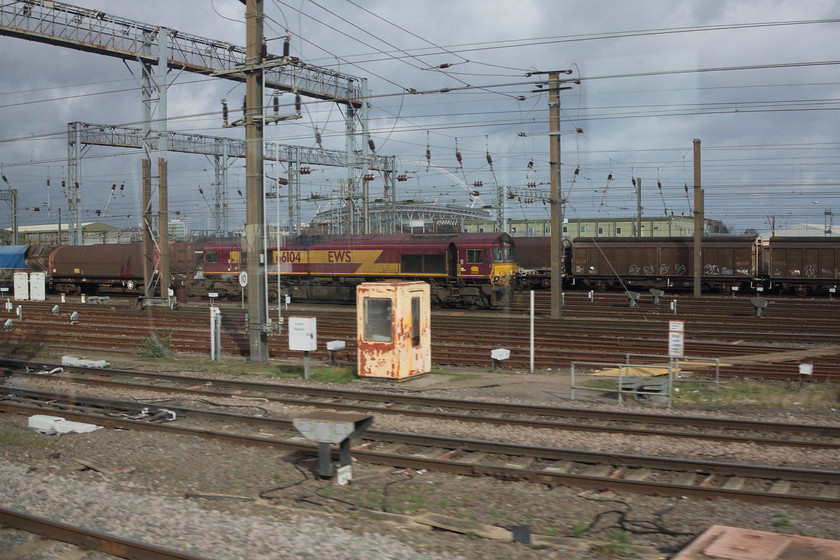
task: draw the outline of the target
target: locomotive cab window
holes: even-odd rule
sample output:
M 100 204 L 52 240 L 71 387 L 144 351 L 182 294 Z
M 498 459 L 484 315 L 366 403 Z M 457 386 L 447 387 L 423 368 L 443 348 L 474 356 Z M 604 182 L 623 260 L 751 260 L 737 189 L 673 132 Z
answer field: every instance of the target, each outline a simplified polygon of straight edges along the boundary
M 392 342 L 392 300 L 384 298 L 372 298 L 364 300 L 364 340 L 370 342 Z
M 499 247 L 494 247 L 492 251 L 493 259 L 493 263 L 500 263 L 505 262 L 509 263 L 514 262 L 513 252 L 513 248 L 510 246 L 503 246 Z
M 204 254 L 204 262 L 207 263 L 217 263 L 218 261 L 218 253 L 215 251 L 206 251 Z
M 480 249 L 467 249 L 466 253 L 467 263 L 470 264 L 476 264 L 484 262 L 484 250 Z

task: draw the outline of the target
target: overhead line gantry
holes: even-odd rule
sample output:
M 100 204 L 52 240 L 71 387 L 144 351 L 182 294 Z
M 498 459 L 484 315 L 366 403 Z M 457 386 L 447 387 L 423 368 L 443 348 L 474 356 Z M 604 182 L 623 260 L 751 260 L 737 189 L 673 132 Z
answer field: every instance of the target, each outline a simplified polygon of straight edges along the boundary
M 168 69 L 174 69 L 246 83 L 248 72 L 254 72 L 253 63 L 248 64 L 245 47 L 110 15 L 100 11 L 48 0 L 20 0 L 0 4 L 0 34 L 142 63 L 143 139 L 143 195 L 144 241 L 148 258 L 154 253 L 153 244 L 165 245 L 168 241 L 166 222 L 157 224 L 160 233 L 155 234 L 151 211 L 153 190 L 151 164 L 154 156 L 158 155 L 159 211 L 167 208 L 166 166 L 167 138 L 166 96 Z M 366 79 L 311 65 L 292 57 L 266 54 L 262 71 L 266 87 L 345 105 L 346 155 L 349 183 L 355 186 L 355 170 L 368 166 L 367 85 Z M 81 157 L 81 147 L 71 141 L 68 150 L 68 174 L 69 244 L 81 244 L 81 179 L 76 165 Z M 168 262 L 160 262 L 161 294 L 165 295 L 168 288 Z M 147 290 L 154 283 L 147 277 Z M 162 259 L 168 253 L 161 250 Z
M 167 33 L 168 53 L 166 65 L 170 68 L 211 76 L 216 75 L 232 80 L 244 82 L 245 48 L 225 42 L 205 38 L 109 15 L 103 12 L 52 1 L 21 0 L 0 5 L 0 35 L 12 36 L 43 43 L 157 65 L 161 34 Z M 265 83 L 267 87 L 361 108 L 365 97 L 365 79 L 307 64 L 289 56 L 287 63 L 277 67 L 265 69 Z M 269 54 L 267 60 L 283 58 Z
M 19 0 L 0 4 L 0 34 L 140 62 L 142 67 L 143 141 L 144 156 L 142 168 L 143 182 L 144 276 L 147 298 L 153 295 L 153 266 L 154 245 L 158 245 L 161 296 L 166 296 L 169 288 L 168 233 L 167 229 L 168 189 L 166 153 L 168 137 L 166 104 L 169 68 L 240 81 L 246 83 L 245 125 L 246 129 L 247 205 L 246 235 L 249 249 L 248 271 L 263 270 L 265 263 L 254 265 L 262 243 L 264 192 L 261 167 L 263 159 L 262 130 L 264 123 L 261 106 L 264 86 L 344 104 L 347 160 L 356 162 L 348 170 L 349 201 L 356 197 L 356 172 L 367 166 L 369 157 L 367 80 L 303 63 L 285 53 L 282 57 L 266 53 L 263 32 L 263 0 L 245 0 L 246 48 L 109 15 L 101 11 L 88 9 L 50 0 Z M 264 362 L 267 355 L 265 339 L 265 306 L 262 295 L 261 280 L 254 276 L 249 287 L 249 330 L 251 334 L 252 358 Z M 71 163 L 68 167 L 70 230 L 69 243 L 82 243 L 80 212 L 81 204 L 81 180 L 76 166 Z M 156 225 L 152 213 L 153 155 L 158 155 L 158 217 Z M 67 158 L 77 163 L 81 156 L 81 145 L 70 141 Z M 359 223 L 349 222 L 348 233 L 356 232 Z
M 216 178 L 215 204 L 216 208 L 216 235 L 221 237 L 228 234 L 224 209 L 224 201 L 226 197 L 225 176 L 228 160 L 245 158 L 246 145 L 244 140 L 191 133 L 169 132 L 168 149 L 173 152 L 204 155 L 213 158 Z M 300 208 L 301 197 L 297 173 L 301 166 L 351 167 L 357 164 L 356 159 L 349 160 L 345 151 L 266 142 L 264 160 L 289 163 L 288 177 L 289 189 L 289 209 L 288 220 L 291 233 L 301 233 L 295 229 L 301 223 Z M 116 147 L 142 149 L 142 129 L 100 123 L 68 122 L 68 145 Z M 371 155 L 369 163 L 371 168 L 381 173 L 384 183 L 384 231 L 394 233 L 395 176 L 396 160 L 394 156 Z M 347 224 L 347 217 L 339 223 Z

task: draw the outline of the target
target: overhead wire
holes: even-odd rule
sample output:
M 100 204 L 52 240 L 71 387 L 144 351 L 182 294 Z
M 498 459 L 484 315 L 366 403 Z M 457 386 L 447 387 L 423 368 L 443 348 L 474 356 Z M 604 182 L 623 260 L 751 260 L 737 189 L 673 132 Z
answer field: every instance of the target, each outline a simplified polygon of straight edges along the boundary
M 391 134 L 394 134 L 400 132 L 409 132 L 412 130 L 410 126 L 397 127 L 397 121 L 394 121 L 394 123 L 391 127 L 389 133 L 388 131 L 389 139 Z M 451 130 L 451 128 L 439 128 L 435 126 L 421 125 L 417 125 L 414 127 L 414 131 L 427 130 L 425 131 L 431 130 L 436 132 L 438 131 Z M 482 121 L 474 121 L 469 121 L 471 126 L 476 127 L 482 125 Z M 402 104 L 406 98 L 404 94 L 400 96 L 400 103 Z M 60 134 L 62 135 L 66 133 L 66 131 L 62 131 Z M 609 116 L 603 116 L 600 118 L 609 118 Z M 798 22 L 791 22 L 791 24 L 798 24 Z M 515 123 L 515 120 L 511 119 L 511 123 Z M 648 115 L 651 116 L 662 116 L 660 115 Z M 445 118 L 439 116 L 437 118 Z M 513 126 L 516 124 L 512 124 L 509 126 Z M 459 135 L 463 138 L 465 136 Z M 704 112 L 699 114 L 705 114 Z M 486 122 L 491 122 L 489 121 L 483 121 Z
M 325 48 L 320 45 L 310 42 L 301 36 L 301 41 L 309 43 L 338 60 L 342 60 L 344 63 L 357 68 L 382 80 L 387 83 L 399 88 L 404 91 L 407 89 L 394 81 L 355 63 L 349 61 L 344 58 L 329 52 Z M 322 25 L 348 38 L 361 43 L 370 48 L 377 50 L 374 47 L 350 35 L 331 25 L 316 18 L 289 4 L 283 0 L 273 0 L 275 5 L 281 4 L 292 10 L 296 11 L 300 16 L 305 16 Z

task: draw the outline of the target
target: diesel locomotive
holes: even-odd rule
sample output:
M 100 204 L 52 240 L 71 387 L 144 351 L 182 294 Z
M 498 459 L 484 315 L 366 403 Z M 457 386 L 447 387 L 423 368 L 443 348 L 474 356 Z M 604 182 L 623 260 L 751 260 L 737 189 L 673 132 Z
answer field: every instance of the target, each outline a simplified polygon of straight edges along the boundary
M 356 286 L 363 282 L 387 280 L 423 280 L 430 284 L 432 304 L 483 308 L 504 306 L 511 300 L 513 289 L 513 279 L 516 266 L 511 238 L 503 232 L 447 235 L 410 235 L 305 236 L 289 239 L 279 247 L 272 243 L 268 248 L 269 299 L 275 299 L 278 294 L 277 274 L 280 274 L 279 293 L 299 300 L 349 302 L 355 301 Z M 210 241 L 198 249 L 201 273 L 194 283 L 194 291 L 230 296 L 240 291 L 235 279 L 245 267 L 243 259 L 244 248 L 242 239 Z
M 279 246 L 270 242 L 263 257 L 269 281 L 268 295 L 271 300 L 287 295 L 299 301 L 354 302 L 356 286 L 362 282 L 388 280 L 422 280 L 430 284 L 432 304 L 478 308 L 505 306 L 512 298 L 515 263 L 512 239 L 503 232 L 447 235 L 398 235 L 304 236 L 287 239 Z M 147 257 L 140 243 L 54 247 L 14 246 L 6 260 L 0 250 L 0 271 L 5 260 L 7 274 L 17 270 L 46 272 L 47 291 L 66 293 L 120 293 L 137 296 L 144 294 L 144 267 L 148 266 L 157 274 L 159 265 L 159 250 Z M 170 284 L 180 299 L 216 293 L 221 297 L 239 297 L 242 289 L 238 281 L 240 273 L 247 269 L 244 238 L 209 240 L 195 243 L 177 242 L 169 244 Z M 27 261 L 23 256 L 31 253 L 32 258 Z

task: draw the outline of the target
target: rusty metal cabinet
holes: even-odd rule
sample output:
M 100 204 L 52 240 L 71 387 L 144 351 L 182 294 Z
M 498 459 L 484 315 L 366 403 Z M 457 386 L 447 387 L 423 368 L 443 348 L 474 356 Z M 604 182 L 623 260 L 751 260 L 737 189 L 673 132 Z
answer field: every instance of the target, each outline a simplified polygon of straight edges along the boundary
M 413 282 L 388 281 L 363 283 L 357 287 L 357 325 L 358 371 L 359 377 L 402 379 L 429 372 L 431 368 L 430 289 L 426 282 L 419 281 Z

